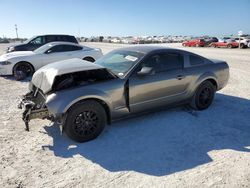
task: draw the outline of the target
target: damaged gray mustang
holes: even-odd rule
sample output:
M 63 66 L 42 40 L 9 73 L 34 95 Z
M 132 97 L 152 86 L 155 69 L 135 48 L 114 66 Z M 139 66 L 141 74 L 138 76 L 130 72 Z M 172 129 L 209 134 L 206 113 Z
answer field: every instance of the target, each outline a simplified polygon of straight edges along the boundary
M 93 63 L 77 59 L 66 60 L 50 64 L 38 70 L 33 76 L 29 86 L 30 92 L 24 95 L 19 107 L 24 109 L 23 115 L 23 119 L 26 125 L 26 129 L 29 130 L 29 120 L 37 118 L 44 119 L 48 119 L 60 125 L 65 133 L 72 139 L 78 142 L 85 142 L 96 138 L 103 130 L 106 124 L 110 124 L 114 120 L 120 119 L 124 117 L 170 105 L 184 104 L 188 104 L 193 108 L 197 110 L 203 110 L 209 107 L 213 100 L 215 92 L 221 89 L 227 84 L 229 77 L 229 68 L 226 62 L 217 60 L 209 59 L 200 56 L 186 51 L 175 49 L 152 46 L 134 46 L 126 48 L 115 50 L 109 53 Z

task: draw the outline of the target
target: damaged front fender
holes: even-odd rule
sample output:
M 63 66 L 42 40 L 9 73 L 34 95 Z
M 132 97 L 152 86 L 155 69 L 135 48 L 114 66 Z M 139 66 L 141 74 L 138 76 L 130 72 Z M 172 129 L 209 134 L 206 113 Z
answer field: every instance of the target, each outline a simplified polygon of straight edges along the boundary
M 46 106 L 51 114 L 55 117 L 57 117 L 66 113 L 71 106 L 78 102 L 82 100 L 89 99 L 96 99 L 105 102 L 110 109 L 112 109 L 112 104 L 107 94 L 100 90 L 96 89 L 92 86 L 92 88 L 82 87 L 80 87 L 68 90 L 64 90 L 59 92 L 53 93 L 47 96 L 46 105 Z

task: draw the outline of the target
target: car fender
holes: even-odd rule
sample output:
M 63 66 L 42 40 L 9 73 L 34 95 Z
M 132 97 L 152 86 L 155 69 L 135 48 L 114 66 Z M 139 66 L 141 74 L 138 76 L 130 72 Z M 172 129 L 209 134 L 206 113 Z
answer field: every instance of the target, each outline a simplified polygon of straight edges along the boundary
M 38 59 L 40 58 L 36 58 L 32 56 L 33 57 L 28 57 L 24 56 L 26 57 L 15 57 L 11 59 L 12 64 L 13 62 L 13 67 L 17 64 L 21 62 L 26 62 L 32 65 L 35 71 L 40 68 L 42 63 L 40 62 L 42 62 L 42 58 Z
M 192 94 L 195 93 L 196 89 L 198 88 L 200 84 L 206 80 L 211 79 L 215 81 L 218 86 L 217 77 L 213 72 L 209 71 L 206 72 L 200 75 L 196 81 L 193 86 L 194 90 L 193 88 L 192 92 L 193 90 Z
M 91 88 L 87 89 L 84 87 L 79 87 L 77 88 L 59 91 L 51 94 L 47 96 L 46 102 L 46 106 L 51 114 L 55 116 L 66 113 L 69 108 L 73 105 L 80 101 L 88 99 L 94 99 L 102 101 L 106 103 L 110 110 L 112 108 L 112 104 L 107 93 L 104 92 L 95 88 Z

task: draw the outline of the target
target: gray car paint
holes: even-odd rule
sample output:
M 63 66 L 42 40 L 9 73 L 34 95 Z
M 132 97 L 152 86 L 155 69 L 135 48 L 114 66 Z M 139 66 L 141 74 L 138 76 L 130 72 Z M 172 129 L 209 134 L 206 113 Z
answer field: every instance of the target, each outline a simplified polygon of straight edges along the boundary
M 190 99 L 194 94 L 198 86 L 205 80 L 212 79 L 217 83 L 217 90 L 222 88 L 227 84 L 229 77 L 229 68 L 226 62 L 217 60 L 209 60 L 204 57 L 205 64 L 196 66 L 190 66 L 188 55 L 193 53 L 175 49 L 157 48 L 152 48 L 154 49 L 149 48 L 143 51 L 145 53 L 145 57 L 134 66 L 125 77 L 84 86 L 64 90 L 53 93 L 47 96 L 46 105 L 50 114 L 56 117 L 65 114 L 72 105 L 82 100 L 89 99 L 95 99 L 105 104 L 108 108 L 108 113 L 112 120 L 128 115 L 157 107 L 173 104 Z M 151 75 L 140 77 L 135 73 L 136 67 L 140 63 L 148 56 L 162 51 L 167 52 L 175 52 L 182 53 L 184 57 L 184 68 L 181 70 L 167 71 L 160 74 Z M 129 98 L 126 98 L 127 84 L 129 87 L 128 93 Z M 131 50 L 135 50 L 135 48 L 125 48 Z M 178 76 L 183 77 L 180 80 Z

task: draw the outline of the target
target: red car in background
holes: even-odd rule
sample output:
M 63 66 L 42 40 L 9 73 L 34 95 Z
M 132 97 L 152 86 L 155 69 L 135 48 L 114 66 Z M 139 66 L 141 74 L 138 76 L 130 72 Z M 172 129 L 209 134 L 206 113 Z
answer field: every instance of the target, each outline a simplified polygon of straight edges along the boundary
M 182 43 L 182 46 L 195 47 L 204 47 L 205 45 L 205 40 L 203 39 L 196 39 L 192 40 L 186 41 Z
M 210 44 L 210 46 L 215 48 L 218 47 L 234 48 L 235 48 L 239 47 L 239 43 L 233 40 L 226 40 L 224 41 L 214 42 Z

